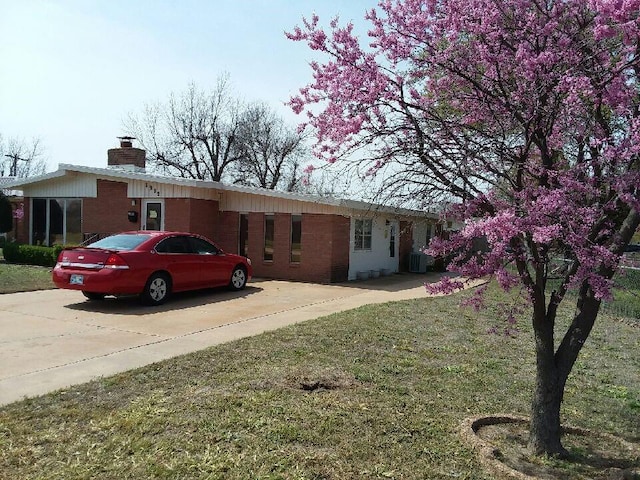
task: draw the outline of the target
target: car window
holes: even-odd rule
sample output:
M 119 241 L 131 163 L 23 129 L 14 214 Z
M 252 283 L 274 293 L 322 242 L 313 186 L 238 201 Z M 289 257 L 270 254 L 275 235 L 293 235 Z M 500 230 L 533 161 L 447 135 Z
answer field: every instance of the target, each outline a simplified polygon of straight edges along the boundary
M 177 254 L 192 253 L 191 248 L 187 237 L 181 236 L 173 236 L 165 239 L 158 243 L 155 249 L 157 253 L 170 253 Z
M 87 245 L 90 248 L 100 248 L 112 250 L 131 250 L 150 238 L 150 235 L 140 234 L 118 234 L 110 236 Z
M 201 254 L 215 254 L 219 253 L 219 249 L 214 245 L 210 243 L 203 239 L 196 237 L 188 237 L 191 244 L 191 248 L 194 253 Z

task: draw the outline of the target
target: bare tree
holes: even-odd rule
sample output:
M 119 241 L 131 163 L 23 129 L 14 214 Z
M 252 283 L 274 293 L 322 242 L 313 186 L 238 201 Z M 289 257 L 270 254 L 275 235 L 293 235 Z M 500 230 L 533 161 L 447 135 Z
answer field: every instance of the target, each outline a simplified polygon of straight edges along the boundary
M 264 103 L 245 104 L 232 94 L 228 76 L 219 77 L 215 88 L 209 93 L 191 83 L 183 93 L 170 95 L 166 103 L 146 104 L 141 115 L 130 114 L 124 125 L 127 134 L 137 138 L 147 152 L 147 163 L 158 173 L 197 179 L 218 181 L 227 180 L 237 184 L 272 189 L 295 191 L 299 189 L 302 175 L 299 170 L 301 158 L 305 154 L 304 137 L 291 128 Z
M 248 105 L 243 111 L 238 132 L 238 149 L 240 157 L 233 167 L 233 182 L 242 185 L 289 191 L 299 191 L 301 180 L 300 163 L 306 152 L 303 135 L 291 127 L 286 126 L 283 120 L 265 103 L 259 102 Z
M 28 142 L 16 137 L 10 138 L 5 141 L 0 134 L 0 177 L 19 177 L 23 178 L 42 174 L 46 172 L 47 165 L 43 155 L 41 144 L 39 139 L 35 138 Z
M 221 181 L 227 167 L 238 159 L 238 152 L 236 147 L 240 102 L 232 96 L 227 76 L 221 76 L 218 80 L 215 88 L 210 92 L 201 91 L 195 84 L 190 84 L 185 91 L 177 95 L 171 94 L 167 103 L 146 104 L 142 117 L 131 115 L 125 122 L 125 130 L 140 141 L 147 152 L 149 162 L 158 172 L 187 178 Z

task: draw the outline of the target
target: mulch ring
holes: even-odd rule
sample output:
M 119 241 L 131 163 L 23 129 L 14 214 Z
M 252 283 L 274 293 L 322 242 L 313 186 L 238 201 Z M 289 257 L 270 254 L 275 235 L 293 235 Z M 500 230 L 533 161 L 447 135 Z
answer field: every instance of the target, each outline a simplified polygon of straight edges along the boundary
M 461 426 L 460 432 L 465 442 L 476 450 L 481 463 L 487 472 L 499 479 L 538 480 L 555 480 L 563 478 L 605 480 L 640 480 L 640 445 L 630 443 L 618 437 L 611 435 L 573 427 L 563 427 L 563 445 L 570 453 L 570 458 L 566 460 L 531 455 L 527 449 L 529 418 L 509 415 L 494 415 L 496 416 L 473 417 L 465 419 Z

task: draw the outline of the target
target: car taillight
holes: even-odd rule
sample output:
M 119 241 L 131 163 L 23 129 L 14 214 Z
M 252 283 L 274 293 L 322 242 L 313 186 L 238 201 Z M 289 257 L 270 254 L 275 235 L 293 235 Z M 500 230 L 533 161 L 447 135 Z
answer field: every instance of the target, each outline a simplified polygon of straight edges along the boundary
M 111 254 L 105 263 L 104 267 L 114 269 L 129 269 L 129 267 L 125 261 L 119 255 L 115 254 Z

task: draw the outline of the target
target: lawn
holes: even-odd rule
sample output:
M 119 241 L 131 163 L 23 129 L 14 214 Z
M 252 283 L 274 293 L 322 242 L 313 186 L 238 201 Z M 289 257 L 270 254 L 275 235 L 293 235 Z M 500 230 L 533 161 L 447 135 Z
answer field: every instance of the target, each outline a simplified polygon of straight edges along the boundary
M 430 298 L 364 307 L 219 346 L 44 396 L 0 408 L 0 479 L 93 478 L 328 479 L 379 478 L 412 479 L 487 479 L 471 448 L 458 435 L 459 424 L 468 416 L 497 413 L 528 414 L 533 374 L 532 338 L 526 321 L 520 322 L 521 333 L 514 338 L 487 333 L 503 310 L 504 295 L 491 288 L 495 307 L 479 314 L 458 306 L 461 296 Z M 566 387 L 563 420 L 573 425 L 613 434 L 636 444 L 640 442 L 640 356 L 640 329 L 637 322 L 604 316 L 595 328 Z M 593 472 L 568 464 L 566 478 L 594 478 Z
M 10 293 L 55 288 L 51 278 L 51 268 L 37 266 L 9 264 L 4 262 L 4 258 L 2 255 L 2 249 L 0 249 L 0 294 L 5 293 Z

